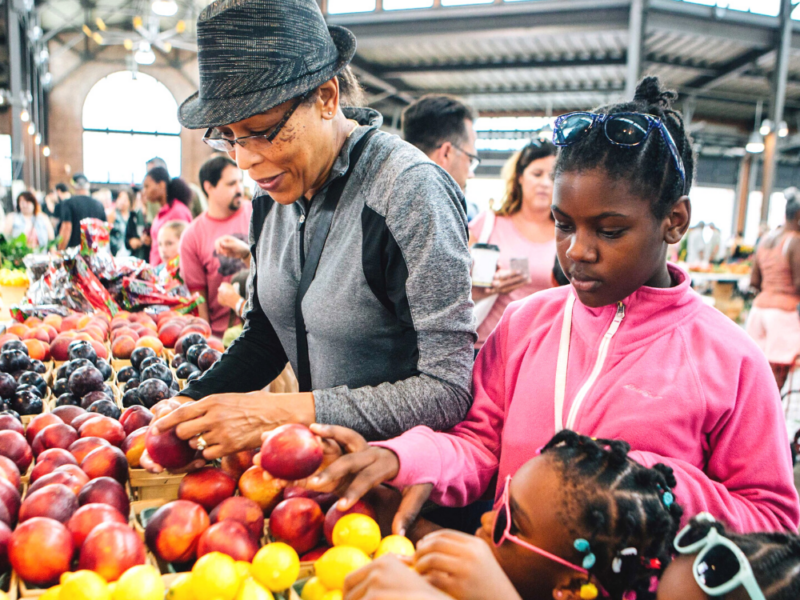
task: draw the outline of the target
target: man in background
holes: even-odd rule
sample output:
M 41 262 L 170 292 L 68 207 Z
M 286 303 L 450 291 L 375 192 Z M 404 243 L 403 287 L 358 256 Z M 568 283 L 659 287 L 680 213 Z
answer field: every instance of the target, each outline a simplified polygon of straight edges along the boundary
M 95 218 L 105 222 L 107 220 L 105 210 L 102 204 L 90 196 L 90 185 L 88 179 L 82 174 L 76 174 L 73 178 L 72 182 L 75 195 L 61 203 L 61 224 L 58 234 L 60 239 L 57 247 L 61 250 L 71 247 L 80 246 L 81 240 L 80 221 L 86 218 Z
M 223 283 L 230 283 L 232 277 L 247 266 L 248 256 L 230 257 L 221 255 L 214 250 L 216 240 L 235 238 L 243 242 L 247 241 L 253 203 L 245 201 L 241 172 L 234 161 L 224 155 L 218 154 L 208 159 L 199 170 L 199 182 L 208 201 L 208 209 L 193 221 L 181 237 L 180 248 L 181 275 L 190 292 L 199 292 L 208 301 L 199 306 L 199 316 L 208 321 L 215 336 L 221 337 L 229 326 L 231 318 L 231 309 L 218 301 L 219 289 Z M 247 256 L 249 252 L 246 243 L 242 243 Z M 239 310 L 233 323 L 238 321 Z
M 477 115 L 474 109 L 455 97 L 447 95 L 426 95 L 405 109 L 402 118 L 402 129 L 404 139 L 421 150 L 434 162 L 450 174 L 462 190 L 466 190 L 468 179 L 472 178 L 480 160 L 477 155 L 476 144 L 477 136 L 474 125 Z

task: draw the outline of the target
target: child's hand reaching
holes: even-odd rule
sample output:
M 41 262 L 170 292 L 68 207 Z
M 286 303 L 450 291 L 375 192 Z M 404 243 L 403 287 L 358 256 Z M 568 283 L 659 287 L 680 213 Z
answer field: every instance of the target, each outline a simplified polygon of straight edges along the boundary
M 501 568 L 487 543 L 477 537 L 450 530 L 442 530 L 428 535 L 418 543 L 415 559 L 415 570 L 426 578 L 428 582 L 457 600 L 483 600 L 490 598 L 519 599 L 519 594 Z
M 349 575 L 345 581 L 344 594 L 344 600 L 452 600 L 447 596 L 428 583 L 408 565 L 393 555 L 385 555 L 359 570 Z

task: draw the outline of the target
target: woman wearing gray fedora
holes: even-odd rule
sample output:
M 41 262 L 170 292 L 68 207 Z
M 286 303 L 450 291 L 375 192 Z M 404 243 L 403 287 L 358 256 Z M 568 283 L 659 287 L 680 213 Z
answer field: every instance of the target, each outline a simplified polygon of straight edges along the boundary
M 452 178 L 412 146 L 378 129 L 383 121 L 377 111 L 343 106 L 343 96 L 359 88 L 348 66 L 355 53 L 356 39 L 346 28 L 326 25 L 315 0 L 218 0 L 205 9 L 197 21 L 201 89 L 182 104 L 178 116 L 185 128 L 206 130 L 204 141 L 213 148 L 228 153 L 256 181 L 262 192 L 254 200 L 251 228 L 251 279 L 245 329 L 214 367 L 184 389 L 178 399 L 186 403 L 156 423 L 161 432 L 177 426 L 176 434 L 202 451 L 205 461 L 260 445 L 260 434 L 285 423 L 322 423 L 346 426 L 373 440 L 389 438 L 420 424 L 442 431 L 461 421 L 471 405 L 470 384 L 475 337 L 470 296 L 470 259 L 462 193 Z M 272 394 L 263 390 L 284 368 L 290 362 L 300 382 L 300 394 Z M 145 456 L 142 464 L 155 471 L 161 469 Z

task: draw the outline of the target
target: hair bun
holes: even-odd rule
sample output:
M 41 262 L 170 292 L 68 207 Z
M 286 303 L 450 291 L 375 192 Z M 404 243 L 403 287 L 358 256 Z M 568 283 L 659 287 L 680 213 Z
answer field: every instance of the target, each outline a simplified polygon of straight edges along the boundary
M 649 76 L 641 80 L 637 86 L 634 96 L 634 102 L 641 102 L 649 105 L 653 105 L 668 109 L 672 109 L 672 102 L 679 96 L 675 91 L 662 89 L 661 83 L 658 77 L 654 76 Z

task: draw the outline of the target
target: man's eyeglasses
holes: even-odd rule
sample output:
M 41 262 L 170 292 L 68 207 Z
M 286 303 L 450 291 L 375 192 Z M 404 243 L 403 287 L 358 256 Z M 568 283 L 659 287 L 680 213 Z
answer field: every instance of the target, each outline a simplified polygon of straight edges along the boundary
M 493 530 L 493 543 L 498 547 L 502 545 L 505 541 L 509 541 L 517 545 L 527 549 L 564 566 L 584 574 L 589 572 L 585 569 L 529 543 L 510 533 L 512 523 L 510 503 L 510 489 L 511 476 L 507 476 L 505 482 L 502 498 L 502 504 L 498 509 L 495 515 L 495 520 Z
M 679 553 L 685 555 L 698 553 L 693 565 L 692 572 L 697 583 L 703 592 L 712 597 L 722 596 L 742 585 L 752 600 L 765 600 L 765 597 L 756 580 L 749 562 L 741 549 L 730 540 L 721 535 L 717 529 L 713 527 L 714 517 L 707 513 L 701 513 L 694 520 L 711 525 L 707 530 L 696 522 L 689 523 L 675 538 L 674 547 Z
M 583 112 L 573 112 L 558 117 L 554 124 L 553 142 L 556 146 L 563 147 L 574 144 L 586 137 L 595 126 L 603 126 L 604 133 L 608 141 L 614 145 L 624 147 L 635 147 L 643 144 L 654 129 L 659 131 L 672 157 L 675 167 L 681 178 L 684 193 L 686 193 L 687 185 L 685 168 L 682 159 L 675 143 L 667 128 L 659 118 L 652 115 L 641 113 L 628 113 L 602 114 Z
M 226 152 L 233 152 L 237 144 L 243 148 L 249 147 L 252 149 L 266 149 L 270 148 L 280 132 L 294 113 L 305 100 L 308 95 L 303 95 L 296 100 L 290 109 L 289 108 L 280 121 L 268 131 L 260 134 L 238 137 L 240 138 L 228 138 L 221 135 L 213 127 L 208 129 L 203 138 L 203 142 L 215 150 Z
M 461 152 L 467 156 L 471 160 L 470 165 L 470 172 L 476 171 L 480 164 L 481 160 L 478 156 L 466 151 L 466 150 L 451 142 L 451 145 L 457 150 Z

